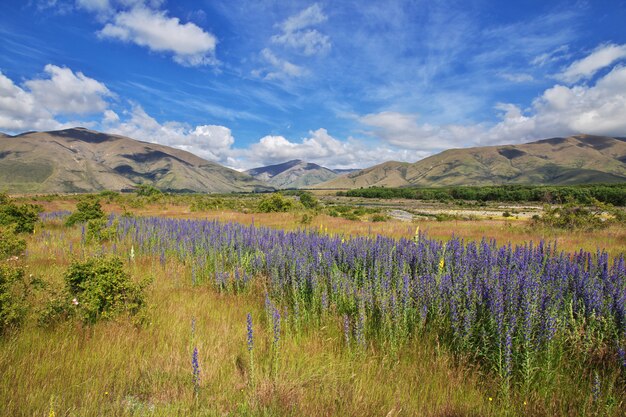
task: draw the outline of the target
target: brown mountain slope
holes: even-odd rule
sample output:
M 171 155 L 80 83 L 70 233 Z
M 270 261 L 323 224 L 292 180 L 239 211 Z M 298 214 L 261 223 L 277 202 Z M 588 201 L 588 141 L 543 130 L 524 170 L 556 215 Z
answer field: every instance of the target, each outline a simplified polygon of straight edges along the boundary
M 47 132 L 30 132 L 15 136 L 0 137 L 0 191 L 25 193 L 86 192 L 129 189 L 138 184 L 147 183 L 164 190 L 174 191 L 219 192 L 251 191 L 269 188 L 250 176 L 205 160 L 185 151 L 161 145 L 134 140 L 123 136 L 106 134 L 81 128 Z
M 569 184 L 599 182 L 619 182 L 626 181 L 626 139 L 609 137 L 585 135 L 578 135 L 566 138 L 554 138 L 518 145 L 507 145 L 448 150 L 414 163 L 388 162 L 334 179 L 318 185 L 314 188 L 343 189 L 376 186 L 399 187 L 412 185 L 429 187 L 436 186 L 470 185 L 523 184 Z
M 332 170 L 313 163 L 308 163 L 301 160 L 293 160 L 284 163 L 250 169 L 246 173 L 257 179 L 277 188 L 301 188 L 308 187 L 335 178 L 339 175 Z

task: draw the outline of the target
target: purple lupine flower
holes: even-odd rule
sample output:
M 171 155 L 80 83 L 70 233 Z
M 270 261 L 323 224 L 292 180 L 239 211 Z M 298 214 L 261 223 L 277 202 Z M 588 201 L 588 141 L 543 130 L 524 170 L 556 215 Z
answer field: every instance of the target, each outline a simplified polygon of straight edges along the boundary
M 278 309 L 274 308 L 272 317 L 273 329 L 273 343 L 276 347 L 277 346 L 280 340 L 281 324 L 281 315 Z
M 194 347 L 194 350 L 192 356 L 192 381 L 194 385 L 194 393 L 197 395 L 199 391 L 200 377 L 200 370 L 198 356 L 198 351 L 197 347 Z
M 247 316 L 247 346 L 249 351 L 252 351 L 253 347 L 253 331 L 252 318 L 250 313 L 248 313 Z
M 592 388 L 592 397 L 594 402 L 597 402 L 600 396 L 601 392 L 601 382 L 599 374 L 596 372 L 594 372 L 594 376 Z

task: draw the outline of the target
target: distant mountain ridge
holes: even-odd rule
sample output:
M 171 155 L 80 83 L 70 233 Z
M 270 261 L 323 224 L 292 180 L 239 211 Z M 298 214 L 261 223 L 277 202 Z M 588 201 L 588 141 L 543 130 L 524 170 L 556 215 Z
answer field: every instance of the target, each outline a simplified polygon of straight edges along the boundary
M 588 135 L 574 135 L 576 136 L 550 138 L 524 144 L 480 147 L 447 150 L 414 163 L 390 161 L 318 184 L 313 188 L 326 189 L 347 189 L 374 186 L 396 187 L 413 186 L 435 187 L 439 186 L 521 184 L 565 185 L 583 183 L 613 183 L 626 181 L 626 138 Z
M 352 171 L 350 170 L 334 170 L 297 159 L 278 164 L 254 168 L 246 171 L 245 172 L 257 179 L 277 188 L 306 188 L 335 178 L 345 171 Z
M 183 192 L 242 192 L 272 189 L 266 185 L 247 175 L 203 159 L 188 152 L 162 145 L 139 141 L 123 136 L 103 133 L 82 128 L 73 128 L 47 132 L 28 132 L 13 136 L 0 134 L 0 191 L 19 193 L 93 192 L 103 190 L 116 190 L 131 189 L 138 184 L 146 183 L 166 191 Z

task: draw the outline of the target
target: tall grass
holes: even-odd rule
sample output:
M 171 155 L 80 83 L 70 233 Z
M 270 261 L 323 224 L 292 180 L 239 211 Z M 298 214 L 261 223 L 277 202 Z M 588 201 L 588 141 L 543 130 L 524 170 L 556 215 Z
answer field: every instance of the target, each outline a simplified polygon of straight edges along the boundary
M 85 244 L 80 227 L 67 229 L 50 222 L 30 238 L 28 255 L 24 261 L 29 272 L 43 277 L 54 289 L 71 260 L 109 251 L 122 256 L 135 279 L 154 278 L 148 293 L 148 320 L 142 327 L 125 318 L 89 326 L 71 321 L 44 329 L 36 324 L 37 309 L 45 304 L 47 292 L 34 295 L 31 320 L 22 330 L 0 340 L 0 404 L 5 415 L 47 415 L 52 407 L 57 415 L 430 415 L 434 416 L 493 415 L 624 415 L 624 376 L 618 352 L 624 338 L 611 314 L 616 306 L 602 306 L 603 320 L 589 308 L 567 307 L 574 313 L 570 320 L 567 310 L 554 310 L 556 330 L 548 342 L 531 351 L 518 329 L 510 331 L 512 316 L 521 323 L 525 309 L 517 311 L 508 299 L 501 331 L 476 299 L 448 297 L 463 294 L 445 283 L 447 277 L 464 277 L 471 266 L 464 254 L 482 248 L 454 241 L 445 244 L 422 237 L 417 242 L 324 235 L 332 230 L 287 233 L 277 230 L 212 222 L 138 218 L 120 220 L 118 238 L 102 245 Z M 496 264 L 519 255 L 540 256 L 556 271 L 571 258 L 553 250 L 518 252 L 487 243 L 484 249 Z M 473 319 L 479 332 L 467 339 L 450 317 L 469 300 L 483 320 Z M 416 284 L 433 285 L 422 298 L 403 304 L 407 268 L 412 268 L 408 256 L 421 245 L 422 251 L 408 287 L 411 295 L 416 294 Z M 589 271 L 597 284 L 608 259 L 580 254 L 580 271 Z M 247 317 L 250 312 L 254 330 L 253 367 L 248 348 Z M 532 319 L 534 344 L 544 323 L 553 323 L 541 315 Z M 272 314 L 267 301 L 281 315 L 278 344 Z M 194 383 L 193 351 L 197 348 L 198 382 Z M 506 353 L 508 339 L 515 348 Z M 614 282 L 624 282 L 623 272 Z M 424 319 L 422 306 L 429 308 Z

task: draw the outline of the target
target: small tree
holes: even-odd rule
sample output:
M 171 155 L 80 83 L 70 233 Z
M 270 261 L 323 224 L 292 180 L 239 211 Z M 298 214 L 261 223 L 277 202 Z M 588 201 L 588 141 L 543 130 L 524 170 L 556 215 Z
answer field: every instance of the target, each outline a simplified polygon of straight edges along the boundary
M 163 192 L 157 188 L 149 184 L 141 184 L 136 186 L 136 192 L 137 196 L 151 197 L 155 196 L 159 196 L 163 194 Z
M 26 242 L 15 234 L 13 228 L 8 228 L 0 227 L 0 262 L 12 256 L 16 256 L 20 255 L 25 251 L 26 247 Z
M 68 226 L 72 226 L 78 223 L 82 223 L 90 220 L 103 218 L 106 216 L 102 210 L 100 202 L 98 199 L 93 199 L 89 198 L 78 202 L 77 205 L 77 210 L 69 216 L 66 220 L 65 224 Z
M 271 195 L 263 198 L 260 202 L 258 206 L 258 211 L 266 213 L 275 212 L 287 212 L 291 210 L 295 207 L 294 203 L 292 200 L 285 197 L 279 193 L 275 193 Z
M 0 194 L 0 225 L 5 226 L 12 226 L 14 231 L 17 233 L 33 233 L 35 225 L 39 220 L 38 214 L 42 211 L 41 206 L 30 204 L 17 205 L 5 194 Z
M 311 209 L 316 209 L 318 206 L 318 200 L 314 197 L 312 193 L 303 191 L 299 196 L 301 204 L 306 208 Z
M 100 318 L 111 318 L 121 313 L 126 312 L 132 315 L 137 314 L 145 304 L 142 286 L 135 283 L 124 269 L 121 258 L 110 256 L 93 258 L 83 262 L 75 262 L 71 264 L 65 276 L 66 289 L 84 322 L 93 323 Z
M 0 262 L 0 333 L 4 333 L 7 329 L 18 327 L 25 315 L 26 311 L 26 306 L 23 285 L 19 285 L 24 281 L 24 272 L 22 268 L 9 262 Z

